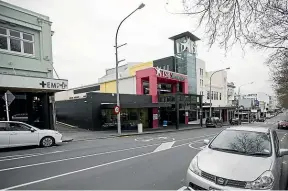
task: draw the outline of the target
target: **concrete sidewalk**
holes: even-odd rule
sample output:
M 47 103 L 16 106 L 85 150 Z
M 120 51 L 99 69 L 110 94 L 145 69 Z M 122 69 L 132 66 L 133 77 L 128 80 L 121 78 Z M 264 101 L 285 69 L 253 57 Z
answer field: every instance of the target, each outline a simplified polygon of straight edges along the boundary
M 67 142 L 72 141 L 83 141 L 87 140 L 104 139 L 119 137 L 132 136 L 139 135 L 143 135 L 161 133 L 166 133 L 173 132 L 190 130 L 202 128 L 201 127 L 200 125 L 186 126 L 180 126 L 178 130 L 173 126 L 167 127 L 163 127 L 156 129 L 151 129 L 147 130 L 140 134 L 136 131 L 123 131 L 121 135 L 118 134 L 117 131 L 92 131 L 80 128 L 66 124 L 58 122 L 57 122 L 56 126 L 56 130 L 63 134 L 63 141 Z

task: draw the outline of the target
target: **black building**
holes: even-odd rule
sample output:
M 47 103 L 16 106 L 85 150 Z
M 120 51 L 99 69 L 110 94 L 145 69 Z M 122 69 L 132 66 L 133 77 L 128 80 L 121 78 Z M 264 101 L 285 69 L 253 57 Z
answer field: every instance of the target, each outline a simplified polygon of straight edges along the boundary
M 86 98 L 70 100 L 60 101 L 56 101 L 56 115 L 58 121 L 77 126 L 81 128 L 92 130 L 102 130 L 117 129 L 117 115 L 115 115 L 113 111 L 116 104 L 116 94 L 106 93 L 94 93 L 92 92 L 87 94 Z M 152 108 L 158 107 L 160 108 L 167 107 L 171 107 L 171 104 L 167 103 L 152 103 L 152 96 L 147 95 L 120 94 L 121 122 L 122 128 L 123 130 L 136 129 L 138 123 L 142 123 L 144 128 L 152 128 Z

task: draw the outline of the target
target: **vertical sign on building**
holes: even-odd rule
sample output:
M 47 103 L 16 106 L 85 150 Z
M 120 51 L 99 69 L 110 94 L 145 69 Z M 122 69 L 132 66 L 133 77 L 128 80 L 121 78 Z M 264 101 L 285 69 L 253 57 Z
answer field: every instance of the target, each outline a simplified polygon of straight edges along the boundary
M 174 45 L 175 65 L 175 70 L 177 73 L 181 73 L 187 75 L 188 79 L 188 93 L 197 94 L 197 84 L 196 57 L 197 49 L 196 45 L 196 41 L 201 40 L 190 32 L 185 32 L 178 35 L 171 37 L 170 39 L 174 41 Z

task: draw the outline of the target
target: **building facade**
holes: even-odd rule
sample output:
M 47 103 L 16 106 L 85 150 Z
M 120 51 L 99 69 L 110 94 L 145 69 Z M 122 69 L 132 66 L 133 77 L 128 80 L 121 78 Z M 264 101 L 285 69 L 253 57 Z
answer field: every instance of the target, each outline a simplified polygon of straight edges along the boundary
M 49 19 L 49 17 L 24 9 L 2 1 L 0 1 L 0 58 L 0 92 L 1 98 L 8 90 L 16 97 L 9 107 L 9 118 L 16 120 L 19 115 L 24 116 L 25 122 L 36 126 L 40 128 L 54 129 L 54 117 L 53 113 L 54 99 L 54 93 L 59 91 L 66 90 L 68 86 L 68 81 L 64 79 L 54 79 L 53 74 L 52 37 L 53 33 L 51 29 L 52 22 Z M 5 101 L 0 99 L 0 119 L 7 120 L 5 108 Z

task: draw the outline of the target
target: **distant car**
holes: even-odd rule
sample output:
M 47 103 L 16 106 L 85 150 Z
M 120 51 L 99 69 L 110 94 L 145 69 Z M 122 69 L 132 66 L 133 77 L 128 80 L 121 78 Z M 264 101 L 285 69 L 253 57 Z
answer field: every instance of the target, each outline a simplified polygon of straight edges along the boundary
M 38 145 L 44 147 L 49 147 L 55 144 L 58 144 L 62 142 L 62 133 L 61 135 L 58 131 L 50 130 L 42 130 L 22 122 L 10 121 L 0 121 L 0 148 L 14 147 L 27 146 Z
M 258 120 L 258 122 L 265 122 L 266 118 L 262 117 L 261 116 Z
M 233 125 L 241 125 L 241 120 L 238 118 L 233 118 L 230 120 L 230 124 Z
M 204 140 L 204 142 L 207 146 L 196 155 L 192 160 L 188 168 L 187 173 L 186 184 L 189 190 L 247 190 L 281 190 L 280 183 L 281 177 L 283 156 L 288 154 L 288 149 L 280 149 L 279 142 L 276 131 L 272 129 L 261 127 L 242 127 L 231 127 L 224 130 L 217 135 L 212 141 Z
M 286 120 L 282 120 L 284 121 L 279 121 L 278 124 L 278 129 L 288 129 L 288 121 Z
M 218 127 L 222 127 L 223 125 L 223 124 L 222 120 L 218 117 L 209 117 L 207 118 L 206 119 L 206 124 L 205 122 L 206 127 L 216 127 L 214 128 Z

